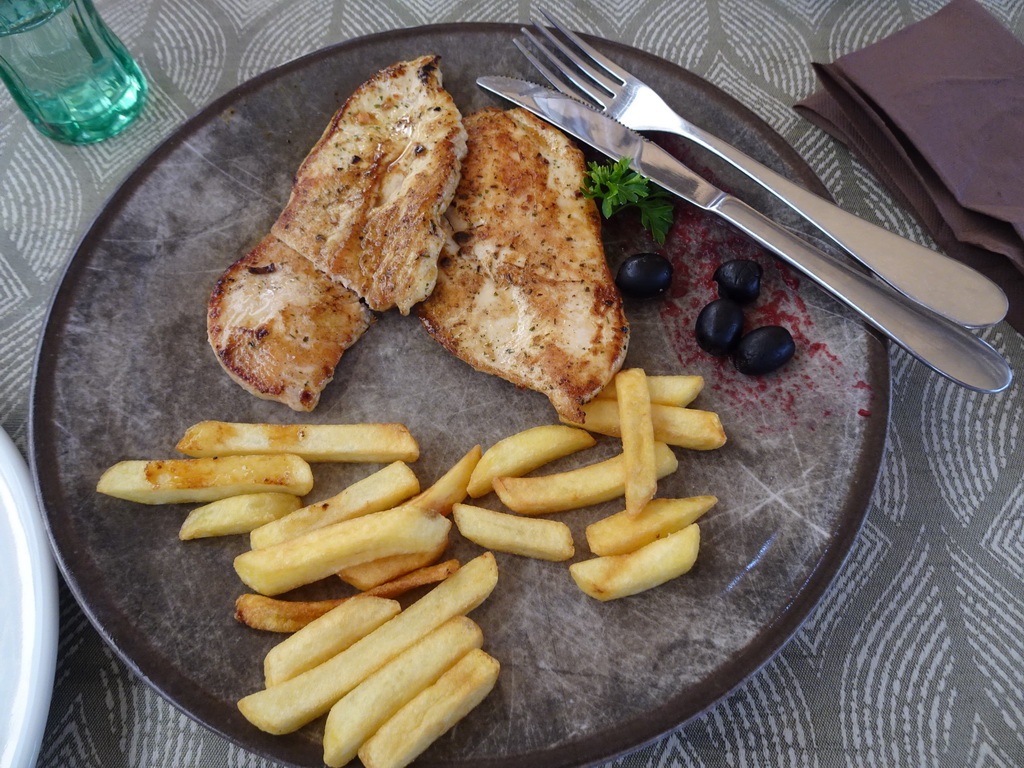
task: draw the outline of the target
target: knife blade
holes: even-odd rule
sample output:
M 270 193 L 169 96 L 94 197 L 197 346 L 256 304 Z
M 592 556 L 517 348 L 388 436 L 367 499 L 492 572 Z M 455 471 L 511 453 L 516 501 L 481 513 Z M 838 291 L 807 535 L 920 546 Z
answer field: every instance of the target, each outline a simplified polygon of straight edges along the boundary
M 569 96 L 537 84 L 503 76 L 478 77 L 477 84 L 527 110 L 613 159 L 629 158 L 632 168 L 682 199 L 725 219 L 807 276 L 841 302 L 852 308 L 867 322 L 928 367 L 956 383 L 974 391 L 990 393 L 1002 391 L 1010 385 L 1013 375 L 1006 361 L 991 345 L 962 327 L 901 296 L 878 281 L 837 260 L 787 230 L 737 198 L 714 186 L 658 145 L 593 108 Z

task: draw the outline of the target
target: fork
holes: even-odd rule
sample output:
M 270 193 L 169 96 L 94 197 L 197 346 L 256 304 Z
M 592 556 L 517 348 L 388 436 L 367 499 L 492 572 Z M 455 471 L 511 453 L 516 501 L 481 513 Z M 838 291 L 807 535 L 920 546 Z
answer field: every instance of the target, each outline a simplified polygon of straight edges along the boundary
M 540 36 L 523 26 L 522 33 L 544 57 L 543 61 L 520 39 L 513 40 L 517 48 L 554 87 L 564 93 L 599 105 L 604 113 L 636 131 L 662 131 L 677 134 L 700 145 L 734 166 L 795 210 L 875 274 L 910 299 L 948 319 L 969 328 L 984 328 L 1002 320 L 1009 306 L 1002 290 L 984 275 L 954 259 L 917 244 L 850 213 L 794 183 L 723 140 L 703 130 L 681 117 L 649 86 L 619 66 L 542 10 L 545 19 L 561 36 L 536 21 L 533 26 Z

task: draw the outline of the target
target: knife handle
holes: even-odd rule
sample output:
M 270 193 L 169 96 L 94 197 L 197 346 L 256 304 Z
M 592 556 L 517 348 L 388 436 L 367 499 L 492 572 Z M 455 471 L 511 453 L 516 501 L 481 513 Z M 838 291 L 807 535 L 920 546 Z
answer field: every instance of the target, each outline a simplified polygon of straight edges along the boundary
M 930 368 L 964 387 L 981 392 L 1000 392 L 1012 382 L 1012 373 L 1005 359 L 990 345 L 961 326 L 916 305 L 878 281 L 836 260 L 791 233 L 735 197 L 723 193 L 709 208 L 815 281 L 821 287 L 854 310 L 870 324 Z
M 985 275 L 950 257 L 924 247 L 848 212 L 793 182 L 750 157 L 726 142 L 681 120 L 681 125 L 674 131 L 711 151 L 741 171 L 791 207 L 889 284 L 912 299 L 951 320 L 967 327 L 979 328 L 992 325 L 1003 319 L 1008 309 L 1008 302 L 1004 292 Z

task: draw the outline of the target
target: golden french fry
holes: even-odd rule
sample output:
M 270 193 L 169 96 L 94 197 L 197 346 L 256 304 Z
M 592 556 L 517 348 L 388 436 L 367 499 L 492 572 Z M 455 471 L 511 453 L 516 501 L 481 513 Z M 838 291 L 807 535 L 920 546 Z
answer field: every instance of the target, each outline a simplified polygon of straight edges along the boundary
M 418 444 L 406 427 L 400 424 L 357 424 L 313 425 L 309 424 L 289 425 L 203 421 L 188 428 L 177 446 L 177 450 L 187 455 L 197 457 L 224 456 L 240 454 L 267 454 L 290 453 L 300 456 L 309 462 L 376 462 L 415 461 L 419 455 Z
M 703 376 L 689 375 L 647 375 L 648 390 L 651 403 L 656 404 L 677 406 L 681 407 L 689 405 L 702 391 L 704 384 Z M 594 399 L 616 399 L 616 386 L 614 380 L 596 395 Z
M 529 515 L 539 515 L 569 510 L 604 502 L 623 495 L 626 471 L 622 454 L 610 459 L 569 471 L 544 476 L 494 479 L 494 488 L 502 502 L 514 512 Z M 678 462 L 672 450 L 664 443 L 656 442 L 655 447 L 657 478 L 662 478 L 676 470 Z
M 479 648 L 470 651 L 432 685 L 424 690 L 387 720 L 359 749 L 358 756 L 366 768 L 402 768 L 410 763 L 456 723 L 472 711 L 493 689 L 500 670 L 500 664 Z
M 466 614 L 480 604 L 493 591 L 498 576 L 495 557 L 488 552 L 470 561 L 402 612 L 328 661 L 278 685 L 251 694 L 238 701 L 239 710 L 255 726 L 269 733 L 281 734 L 293 732 L 329 710 L 333 704 L 371 674 L 422 637 L 454 616 Z
M 361 590 L 365 591 L 393 580 L 420 568 L 430 565 L 440 559 L 447 547 L 449 541 L 445 538 L 427 550 L 390 556 L 363 563 L 339 570 L 337 575 L 344 581 Z
M 492 491 L 493 480 L 498 477 L 518 477 L 557 459 L 594 445 L 597 441 L 587 431 L 562 425 L 545 425 L 525 430 L 498 441 L 485 452 L 474 470 L 468 486 L 469 495 L 475 499 Z
M 344 650 L 399 613 L 401 609 L 398 601 L 364 595 L 357 595 L 343 602 L 333 609 L 308 624 L 272 648 L 264 659 L 265 682 L 268 687 L 281 683 L 318 665 Z
M 571 531 L 568 526 L 559 521 L 517 516 L 464 504 L 455 504 L 453 511 L 453 516 L 457 527 L 464 537 L 487 549 L 552 561 L 561 561 L 569 559 L 574 555 L 574 546 Z
M 326 577 L 351 566 L 393 555 L 430 550 L 446 540 L 451 523 L 448 519 L 433 512 L 415 507 L 401 506 L 327 526 L 267 548 L 245 552 L 234 559 L 235 570 L 244 583 L 256 592 L 273 596 Z
M 465 616 L 455 616 L 395 657 L 367 678 L 333 705 L 327 718 L 323 742 L 325 764 L 334 767 L 343 766 L 355 758 L 358 750 L 373 733 L 399 709 L 432 684 L 469 651 L 482 647 L 483 634 L 478 625 Z
M 624 464 L 624 494 L 627 513 L 637 515 L 657 492 L 657 475 L 655 466 L 654 433 L 651 416 L 651 406 L 645 374 L 642 369 L 634 368 L 618 372 L 615 378 Z
M 363 594 L 372 595 L 389 598 L 397 597 L 415 588 L 425 585 L 442 581 L 459 569 L 460 565 L 458 559 L 452 559 L 443 562 L 419 568 L 366 590 Z
M 586 535 L 589 547 L 595 555 L 616 555 L 629 553 L 659 538 L 682 529 L 693 523 L 718 502 L 715 496 L 706 495 L 679 499 L 654 499 L 636 516 L 629 515 L 625 510 L 595 522 L 586 528 Z
M 465 499 L 467 494 L 467 487 L 471 476 L 481 457 L 481 447 L 477 445 L 464 455 L 459 461 L 431 486 L 408 503 L 413 505 L 431 509 L 443 515 L 451 514 L 452 505 Z
M 303 496 L 313 488 L 312 468 L 303 459 L 290 453 L 269 456 L 257 455 L 147 461 L 122 461 L 109 468 L 98 481 L 97 491 L 114 497 L 153 505 L 194 502 L 209 502 L 241 494 L 271 491 Z
M 293 512 L 301 506 L 301 500 L 295 495 L 275 492 L 262 492 L 230 497 L 218 500 L 192 510 L 186 518 L 179 531 L 179 540 L 185 540 L 245 533 Z
M 250 545 L 254 550 L 274 545 L 324 526 L 392 508 L 419 492 L 420 486 L 415 475 L 405 462 L 397 461 L 352 484 L 331 498 L 298 509 L 280 519 L 253 530 L 250 535 Z
M 251 593 L 239 595 L 235 603 L 235 619 L 252 628 L 260 630 L 284 633 L 295 632 L 349 599 L 349 597 L 315 601 L 296 601 L 282 600 Z
M 713 450 L 725 444 L 726 436 L 718 414 L 713 412 L 673 406 L 651 404 L 651 413 L 655 440 L 679 447 L 698 450 Z M 610 400 L 594 400 L 581 407 L 585 414 L 585 424 L 578 424 L 565 420 L 566 424 L 583 427 L 589 431 L 620 438 L 621 434 L 617 402 Z
M 632 595 L 655 587 L 684 574 L 691 569 L 696 559 L 699 547 L 699 529 L 697 524 L 692 524 L 686 528 L 654 541 L 631 553 L 599 557 L 575 563 L 569 566 L 570 574 L 580 589 L 588 595 L 602 601 L 606 601 Z

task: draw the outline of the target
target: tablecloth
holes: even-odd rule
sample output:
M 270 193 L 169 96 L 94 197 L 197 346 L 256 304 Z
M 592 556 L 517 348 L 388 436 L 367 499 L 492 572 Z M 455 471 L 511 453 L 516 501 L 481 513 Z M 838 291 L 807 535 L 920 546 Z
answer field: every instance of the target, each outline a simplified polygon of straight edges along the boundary
M 799 632 L 760 672 L 712 708 L 664 738 L 608 764 L 620 766 L 1012 766 L 1024 764 L 1024 414 L 1020 384 L 999 395 L 972 394 L 932 374 L 893 347 L 890 435 L 866 521 L 841 573 Z M 540 5 L 460 0 L 96 0 L 101 14 L 138 59 L 151 84 L 150 102 L 139 122 L 115 140 L 78 148 L 54 144 L 31 130 L 4 90 L 0 102 L 0 421 L 24 452 L 26 448 L 33 361 L 49 298 L 78 239 L 122 178 L 187 117 L 244 80 L 320 47 L 367 33 L 447 21 L 526 22 Z M 670 60 L 709 80 L 761 116 L 803 156 L 842 206 L 922 243 L 928 240 L 913 220 L 843 147 L 798 117 L 790 107 L 815 89 L 811 61 L 826 61 L 869 44 L 935 11 L 942 4 L 926 0 L 843 2 L 839 0 L 612 0 L 584 3 L 553 0 L 542 4 L 576 28 L 628 44 Z M 222 739 L 169 705 L 105 646 L 66 588 L 62 588 L 58 669 L 39 767 L 273 766 Z M 1024 367 L 1024 340 L 1002 323 L 982 335 L 1009 358 L 1019 376 Z M 1019 38 L 1024 38 L 1024 3 L 986 0 L 984 5 Z

